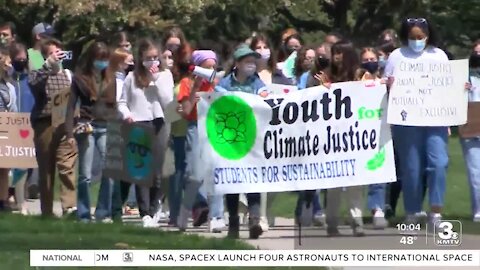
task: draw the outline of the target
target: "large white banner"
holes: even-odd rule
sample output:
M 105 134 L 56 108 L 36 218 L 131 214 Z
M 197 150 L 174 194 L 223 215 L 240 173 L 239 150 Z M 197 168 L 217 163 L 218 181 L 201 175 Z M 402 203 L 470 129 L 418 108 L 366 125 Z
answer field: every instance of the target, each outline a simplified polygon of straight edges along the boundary
M 272 192 L 319 189 L 352 186 L 396 181 L 392 142 L 390 128 L 386 121 L 387 98 L 385 85 L 367 85 L 363 82 L 350 82 L 338 84 L 333 84 L 331 88 L 317 87 L 292 92 L 287 95 L 273 95 L 264 99 L 256 95 L 238 92 L 216 93 L 205 93 L 198 104 L 198 121 L 201 162 L 197 169 L 198 177 L 204 180 L 208 191 L 219 194 L 259 192 Z
M 402 60 L 397 65 L 394 72 L 394 81 L 390 91 L 388 111 L 388 123 L 397 125 L 412 126 L 454 126 L 466 124 L 467 119 L 468 95 L 465 89 L 465 85 L 468 80 L 468 60 L 456 60 L 445 62 Z

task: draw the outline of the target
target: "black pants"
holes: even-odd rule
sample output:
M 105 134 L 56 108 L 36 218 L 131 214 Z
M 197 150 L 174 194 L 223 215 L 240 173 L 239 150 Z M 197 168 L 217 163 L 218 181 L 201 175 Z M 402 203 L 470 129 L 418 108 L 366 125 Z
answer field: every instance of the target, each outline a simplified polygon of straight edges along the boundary
M 116 181 L 115 180 L 113 189 L 112 206 L 112 218 L 115 219 L 121 218 L 122 214 L 122 208 L 128 198 L 129 191 L 132 184 L 128 182 L 120 181 Z
M 229 218 L 238 217 L 239 201 L 239 194 L 227 194 L 226 197 L 227 209 L 229 214 Z M 248 204 L 248 205 L 249 210 L 252 206 L 261 204 L 260 203 L 260 193 L 248 193 L 247 195 L 246 193 Z
M 135 186 L 137 203 L 139 210 L 140 218 L 148 215 L 152 217 L 154 216 L 160 206 L 160 201 L 162 198 L 161 189 L 159 183 L 154 183 L 154 186 L 150 187 L 141 186 L 137 185 Z

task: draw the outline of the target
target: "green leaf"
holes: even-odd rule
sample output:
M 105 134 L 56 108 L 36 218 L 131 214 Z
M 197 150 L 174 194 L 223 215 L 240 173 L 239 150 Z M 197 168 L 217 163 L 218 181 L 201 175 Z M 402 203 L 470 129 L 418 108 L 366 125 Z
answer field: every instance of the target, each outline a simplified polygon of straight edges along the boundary
M 374 171 L 380 168 L 384 165 L 385 159 L 385 149 L 383 146 L 378 153 L 376 153 L 374 157 L 368 161 L 367 160 L 366 168 L 371 171 Z

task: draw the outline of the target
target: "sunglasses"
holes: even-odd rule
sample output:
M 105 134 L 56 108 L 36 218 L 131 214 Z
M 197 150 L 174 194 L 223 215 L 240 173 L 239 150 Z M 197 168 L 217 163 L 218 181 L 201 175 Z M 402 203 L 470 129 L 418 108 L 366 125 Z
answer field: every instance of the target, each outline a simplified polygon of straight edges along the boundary
M 424 18 L 408 18 L 406 23 L 418 25 L 417 24 L 423 25 L 427 25 L 427 20 Z

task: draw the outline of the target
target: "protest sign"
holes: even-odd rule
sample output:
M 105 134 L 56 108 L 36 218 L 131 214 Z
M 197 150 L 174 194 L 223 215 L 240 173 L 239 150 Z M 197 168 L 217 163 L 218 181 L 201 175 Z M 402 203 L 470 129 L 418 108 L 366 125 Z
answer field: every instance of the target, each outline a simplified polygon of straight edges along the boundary
M 291 92 L 299 90 L 297 86 L 287 85 L 275 84 L 271 84 L 267 86 L 267 92 L 270 94 L 287 94 Z
M 396 181 L 390 126 L 386 122 L 387 97 L 385 85 L 376 84 L 368 86 L 362 82 L 334 83 L 330 89 L 323 87 L 314 87 L 284 95 L 264 99 L 258 96 L 240 92 L 214 93 L 203 94 L 198 106 L 199 120 L 198 120 L 201 169 L 197 171 L 197 177 L 203 179 L 209 193 L 224 194 L 232 193 L 273 192 L 300 190 L 309 190 L 383 183 Z
M 403 60 L 396 66 L 394 73 L 394 81 L 390 91 L 388 110 L 388 123 L 397 125 L 410 126 L 456 126 L 465 124 L 467 120 L 467 114 L 468 98 L 465 89 L 465 84 L 468 80 L 468 60 L 457 60 L 445 62 L 427 61 Z
M 129 124 L 118 121 L 112 121 L 107 124 L 107 149 L 105 163 L 103 171 L 104 175 L 111 178 L 128 182 L 135 184 L 147 186 L 151 186 L 154 180 L 156 164 L 158 164 L 158 152 L 153 150 L 157 148 L 153 127 L 142 123 L 135 123 Z
M 34 134 L 30 124 L 30 114 L 26 113 L 22 113 L 0 112 L 0 168 L 37 168 L 35 147 L 33 142 Z
M 71 90 L 70 88 L 66 88 L 59 93 L 55 95 L 54 96 L 52 102 L 52 125 L 53 127 L 57 127 L 64 123 L 65 121 L 66 113 L 69 99 Z M 77 101 L 76 111 L 75 109 L 74 115 L 77 116 L 79 115 L 79 104 Z

